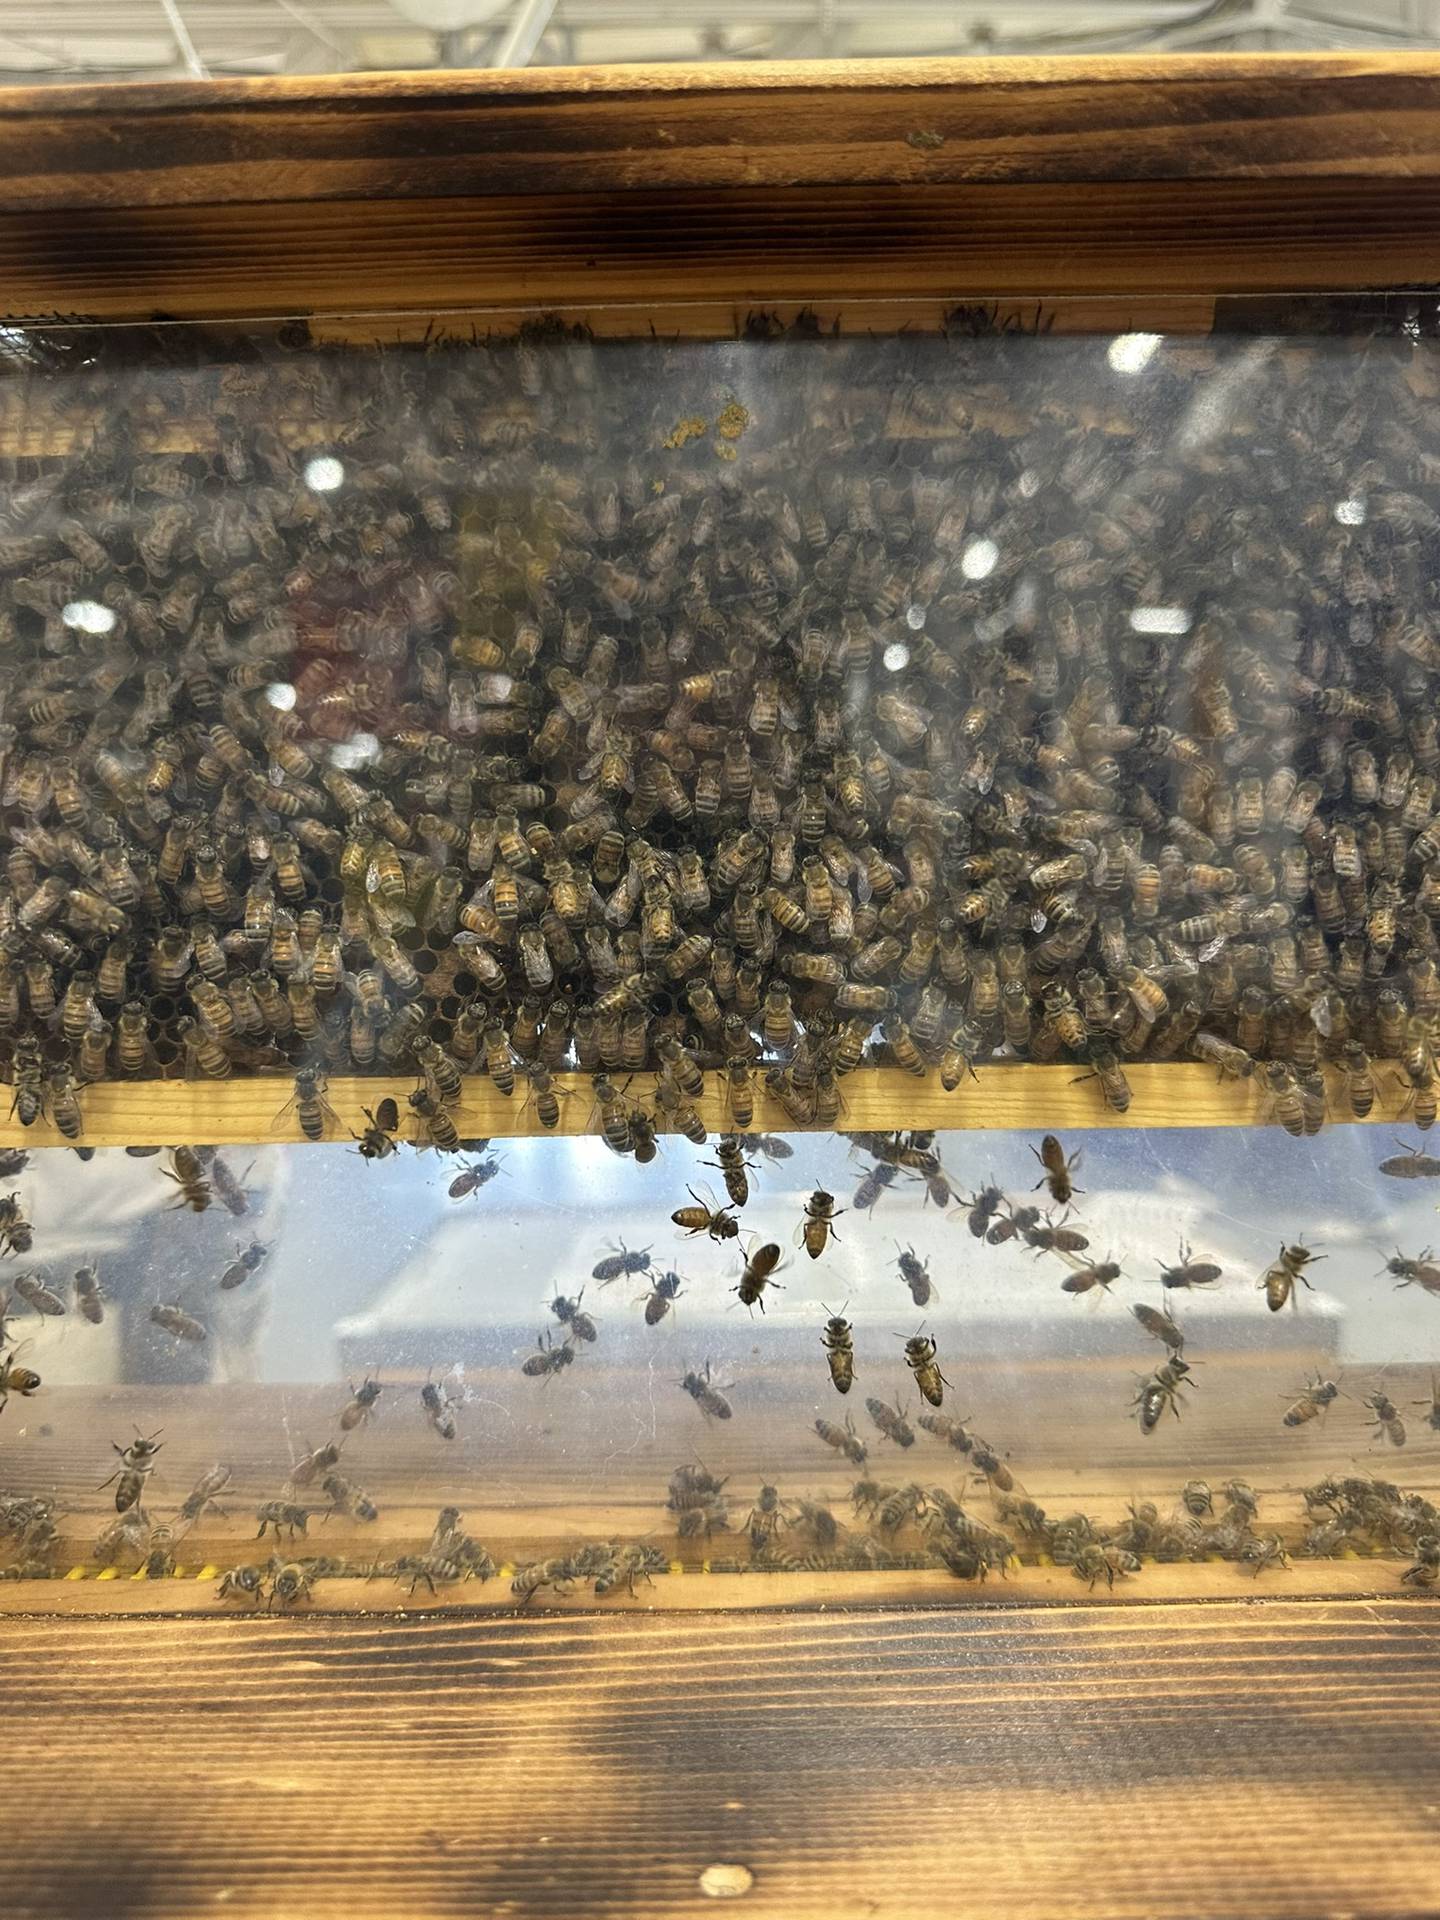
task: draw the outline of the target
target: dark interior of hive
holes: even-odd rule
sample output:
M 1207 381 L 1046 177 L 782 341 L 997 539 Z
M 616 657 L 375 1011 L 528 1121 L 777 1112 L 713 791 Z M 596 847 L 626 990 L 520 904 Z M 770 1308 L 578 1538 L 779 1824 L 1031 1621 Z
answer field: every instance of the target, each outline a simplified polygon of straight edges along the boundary
M 64 1112 L 77 1084 L 128 1076 L 413 1070 L 435 1042 L 467 1073 L 660 1068 L 661 1124 L 685 1125 L 695 1068 L 764 1074 L 797 1120 L 826 1117 L 838 1078 L 865 1060 L 958 1078 L 985 1059 L 1073 1062 L 1123 1105 L 1127 1061 L 1207 1058 L 1228 1073 L 1262 1068 L 1286 1126 L 1311 1124 L 1321 1063 L 1400 1055 L 1428 1088 L 1440 882 L 1436 704 L 1434 347 L 1418 326 L 1366 338 L 1064 338 L 997 331 L 973 312 L 933 337 L 838 337 L 756 321 L 734 342 L 598 341 L 561 324 L 373 349 L 317 346 L 302 325 L 220 336 L 189 328 L 11 330 L 3 344 L 0 608 L 6 872 L 0 903 L 0 1031 L 20 1103 Z

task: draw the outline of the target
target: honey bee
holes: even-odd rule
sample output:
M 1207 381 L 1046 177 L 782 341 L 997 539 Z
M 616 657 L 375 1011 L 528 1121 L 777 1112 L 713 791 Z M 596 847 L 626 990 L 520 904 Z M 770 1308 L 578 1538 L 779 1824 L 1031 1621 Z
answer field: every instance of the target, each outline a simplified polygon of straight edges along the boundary
M 121 1515 L 139 1504 L 149 1477 L 155 1469 L 156 1457 L 164 1443 L 159 1440 L 161 1430 L 148 1437 L 140 1436 L 123 1448 L 117 1443 L 111 1443 L 120 1463 L 116 1469 L 96 1490 L 102 1490 L 112 1484 L 116 1484 L 115 1511 Z
M 399 1143 L 396 1136 L 399 1126 L 399 1112 L 397 1102 L 392 1098 L 381 1099 L 376 1109 L 363 1108 L 367 1124 L 361 1135 L 351 1135 L 359 1143 L 356 1150 L 366 1161 L 377 1161 L 399 1152 Z
M 313 1599 L 315 1582 L 318 1576 L 315 1571 L 298 1562 L 281 1563 L 276 1555 L 270 1562 L 271 1586 L 267 1604 L 267 1612 L 278 1604 L 283 1608 Z
M 679 1383 L 685 1392 L 690 1395 L 706 1419 L 730 1420 L 733 1416 L 733 1409 L 726 1395 L 732 1388 L 720 1389 L 713 1384 L 711 1363 L 708 1358 L 700 1371 L 688 1370 Z
M 269 1247 L 258 1241 L 252 1241 L 249 1246 L 242 1249 L 237 1247 L 237 1258 L 222 1274 L 219 1284 L 220 1290 L 231 1290 L 241 1285 L 256 1272 L 268 1257 Z
M 713 1199 L 704 1199 L 692 1189 L 686 1187 L 694 1204 L 676 1209 L 671 1213 L 672 1222 L 692 1236 L 705 1235 L 718 1243 L 738 1236 L 740 1228 L 731 1208 L 714 1208 Z
M 103 1323 L 105 1312 L 104 1301 L 105 1297 L 100 1282 L 98 1265 L 92 1262 L 75 1269 L 73 1280 L 77 1309 L 86 1321 L 97 1325 Z
M 33 1370 L 18 1364 L 16 1349 L 9 1352 L 0 1351 L 0 1411 L 7 1404 L 9 1396 L 13 1393 L 28 1398 L 38 1391 L 42 1384 L 41 1376 Z
M 573 1362 L 575 1355 L 574 1344 L 568 1336 L 562 1345 L 556 1347 L 548 1333 L 542 1333 L 539 1339 L 537 1351 L 524 1361 L 521 1368 L 522 1373 L 531 1377 L 540 1377 L 547 1380 Z
M 722 1171 L 728 1197 L 734 1207 L 743 1209 L 749 1198 L 749 1174 L 754 1171 L 754 1163 L 748 1160 L 738 1136 L 726 1133 L 716 1142 L 718 1159 L 704 1164 L 715 1166 Z
M 14 1283 L 15 1293 L 41 1317 L 61 1317 L 66 1311 L 64 1300 L 47 1285 L 39 1274 L 21 1274 L 16 1276 Z
M 656 1277 L 648 1295 L 642 1296 L 645 1306 L 645 1321 L 647 1325 L 657 1325 L 668 1313 L 672 1304 L 683 1291 L 682 1276 L 672 1271 L 668 1271 Z
M 271 1127 L 279 1129 L 293 1109 L 301 1131 L 308 1140 L 315 1142 L 323 1140 L 329 1127 L 339 1124 L 326 1096 L 326 1078 L 321 1068 L 307 1067 L 299 1070 L 295 1076 L 293 1096 L 278 1113 Z
M 1131 1311 L 1145 1331 L 1160 1341 L 1174 1353 L 1179 1354 L 1184 1348 L 1184 1335 L 1170 1315 L 1145 1303 L 1133 1304 Z
M 1189 1384 L 1190 1366 L 1177 1352 L 1172 1352 L 1171 1357 L 1143 1383 L 1131 1406 L 1138 1410 L 1141 1432 L 1147 1435 L 1153 1433 L 1167 1407 L 1179 1419 L 1179 1390 L 1182 1384 Z
M 1183 1237 L 1179 1244 L 1177 1262 L 1170 1266 L 1160 1263 L 1161 1285 L 1169 1290 L 1200 1287 L 1216 1284 L 1222 1277 L 1222 1269 L 1212 1261 L 1196 1260 L 1189 1244 Z
M 306 1454 L 292 1467 L 286 1483 L 286 1492 L 299 1489 L 312 1484 L 318 1476 L 327 1472 L 338 1463 L 341 1453 L 341 1442 L 328 1442 Z
M 448 1197 L 456 1201 L 479 1192 L 497 1176 L 505 1171 L 497 1156 L 492 1154 L 482 1158 L 478 1158 L 463 1166 L 462 1171 L 451 1180 L 447 1189 Z
M 367 1524 L 378 1521 L 380 1510 L 363 1490 L 338 1473 L 332 1471 L 325 1476 L 321 1483 L 321 1489 L 330 1501 L 331 1514 L 339 1513 Z
M 1265 1294 L 1267 1306 L 1271 1312 L 1279 1312 L 1288 1302 L 1298 1308 L 1298 1286 L 1311 1286 L 1304 1272 L 1305 1267 L 1328 1256 L 1315 1254 L 1300 1244 L 1290 1245 L 1282 1243 L 1277 1259 L 1261 1278 L 1258 1285 Z
M 461 1149 L 461 1138 L 452 1116 L 427 1086 L 415 1089 L 408 1097 L 408 1105 L 416 1123 L 418 1133 L 423 1133 L 426 1145 L 444 1153 L 458 1153 Z
M 1418 1146 L 1412 1148 L 1397 1140 L 1396 1144 L 1403 1150 L 1400 1154 L 1387 1157 L 1379 1163 L 1378 1172 L 1389 1177 L 1410 1180 L 1429 1178 L 1440 1178 L 1440 1157 L 1428 1155 Z
M 938 1298 L 938 1290 L 934 1287 L 927 1262 L 923 1262 L 912 1247 L 900 1248 L 897 1243 L 897 1264 L 901 1280 L 907 1286 L 914 1304 L 922 1308 L 930 1304 L 932 1298 Z
M 1312 1381 L 1308 1382 L 1300 1396 L 1288 1406 L 1282 1417 L 1282 1423 L 1289 1428 L 1299 1427 L 1322 1414 L 1339 1395 L 1340 1390 L 1336 1383 L 1327 1381 L 1318 1375 Z
M 1112 1258 L 1104 1262 L 1095 1263 L 1076 1269 L 1061 1282 L 1062 1290 L 1079 1295 L 1098 1288 L 1108 1292 L 1109 1287 L 1121 1276 L 1121 1268 Z
M 1407 1437 L 1405 1425 L 1398 1411 L 1383 1390 L 1378 1388 L 1363 1399 L 1362 1404 L 1370 1410 L 1374 1417 L 1373 1424 L 1376 1435 L 1397 1448 L 1405 1446 Z
M 1426 1409 L 1426 1424 L 1436 1432 L 1440 1432 L 1440 1373 L 1432 1372 L 1430 1378 L 1430 1391 L 1428 1399 L 1411 1403 Z
M 1431 1260 L 1431 1249 L 1427 1247 L 1415 1258 L 1404 1256 L 1398 1249 L 1382 1270 L 1397 1277 L 1397 1288 L 1416 1283 L 1429 1293 L 1440 1295 L 1440 1267 Z
M 1078 1151 L 1067 1159 L 1061 1143 L 1055 1135 L 1046 1134 L 1039 1149 L 1032 1148 L 1042 1166 L 1042 1177 L 1035 1187 L 1046 1185 L 1056 1206 L 1066 1207 L 1077 1190 L 1072 1184 L 1072 1173 L 1081 1156 Z
M 592 1268 L 591 1278 L 606 1286 L 618 1279 L 649 1272 L 651 1265 L 651 1248 L 628 1249 L 622 1239 L 617 1250 L 602 1257 Z
M 818 1259 L 824 1251 L 828 1241 L 834 1234 L 833 1221 L 841 1216 L 834 1211 L 834 1196 L 817 1188 L 806 1202 L 803 1221 L 797 1232 L 797 1244 L 802 1244 L 810 1258 Z
M 33 1228 L 21 1211 L 19 1194 L 13 1193 L 0 1197 L 0 1256 L 27 1254 L 33 1246 Z
M 893 1407 L 877 1398 L 872 1397 L 866 1399 L 866 1408 L 874 1424 L 883 1435 L 902 1448 L 909 1448 L 915 1444 L 915 1434 L 898 1403 Z
M 781 1250 L 778 1244 L 772 1243 L 757 1245 L 753 1243 L 742 1270 L 740 1281 L 733 1290 L 738 1294 L 740 1303 L 750 1307 L 758 1303 L 764 1313 L 764 1294 L 767 1286 L 780 1286 L 771 1278 L 781 1263 Z
M 383 1390 L 381 1383 L 376 1379 L 366 1378 L 358 1389 L 352 1386 L 350 1400 L 338 1418 L 342 1431 L 349 1432 L 368 1421 Z
M 592 1317 L 582 1310 L 584 1287 L 574 1299 L 558 1293 L 549 1303 L 549 1308 L 561 1325 L 569 1328 L 569 1335 L 575 1339 L 589 1343 L 595 1342 L 598 1336 L 596 1324 Z
M 944 1387 L 949 1384 L 940 1369 L 935 1340 L 923 1333 L 923 1327 L 914 1335 L 905 1339 L 904 1361 L 912 1372 L 921 1395 L 930 1406 L 937 1408 L 943 1404 Z
M 823 1419 L 816 1419 L 813 1430 L 823 1443 L 840 1453 L 853 1465 L 863 1469 L 868 1459 L 868 1450 L 856 1433 L 851 1418 L 847 1415 L 843 1428 Z
M 224 1573 L 216 1588 L 217 1599 L 247 1599 L 257 1608 L 263 1593 L 264 1571 L 260 1568 L 250 1564 L 229 1569 Z
M 149 1320 L 180 1341 L 196 1344 L 206 1341 L 208 1331 L 203 1322 L 186 1312 L 176 1303 L 169 1304 L 157 1302 L 150 1310 Z

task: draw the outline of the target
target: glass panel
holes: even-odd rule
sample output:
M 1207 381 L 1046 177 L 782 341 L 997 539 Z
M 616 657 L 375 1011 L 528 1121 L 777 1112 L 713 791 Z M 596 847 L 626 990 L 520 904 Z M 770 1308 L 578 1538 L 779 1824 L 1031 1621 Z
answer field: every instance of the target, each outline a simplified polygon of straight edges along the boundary
M 45 1114 L 82 1141 L 87 1082 L 269 1075 L 315 1137 L 344 1135 L 323 1102 L 327 1074 L 387 1073 L 420 1100 L 350 1144 L 154 1160 L 32 1152 L 0 1224 L 12 1280 L 0 1456 L 9 1571 L 227 1567 L 298 1554 L 332 1593 L 363 1573 L 366 1604 L 488 1565 L 431 1532 L 451 1504 L 497 1568 L 552 1562 L 544 1590 L 625 1591 L 647 1556 L 574 1558 L 586 1544 L 644 1545 L 668 1565 L 876 1574 L 1154 1581 L 1152 1549 L 1196 1586 L 1293 1556 L 1380 1552 L 1434 1584 L 1433 1266 L 1424 1147 L 1320 1122 L 1370 1112 L 1399 1075 L 1417 1131 L 1434 1121 L 1440 757 L 1432 621 L 1435 347 L 1418 326 L 1381 337 L 1058 337 L 998 332 L 976 311 L 938 337 L 596 342 L 562 326 L 375 350 L 269 335 L 11 333 L 0 403 L 6 883 L 0 894 L 0 1021 L 17 1122 Z M 853 1073 L 889 1067 L 886 1125 L 904 1126 L 908 1067 L 983 1100 L 987 1077 L 1057 1062 L 1123 1110 L 1128 1062 L 1197 1060 L 1264 1084 L 1282 1130 L 1130 1131 L 1068 1138 L 1034 1193 L 1045 1113 L 1026 1134 L 804 1136 L 753 1154 L 755 1195 L 736 1213 L 691 1108 L 723 1075 L 738 1126 L 760 1074 L 796 1121 L 848 1126 Z M 596 1138 L 456 1144 L 455 1087 L 487 1073 L 533 1131 L 568 1068 Z M 140 1521 L 113 1533 L 116 1461 Z M 966 1216 L 993 1173 L 999 1195 L 973 1235 Z M 686 1244 L 667 1216 L 690 1206 L 703 1230 Z

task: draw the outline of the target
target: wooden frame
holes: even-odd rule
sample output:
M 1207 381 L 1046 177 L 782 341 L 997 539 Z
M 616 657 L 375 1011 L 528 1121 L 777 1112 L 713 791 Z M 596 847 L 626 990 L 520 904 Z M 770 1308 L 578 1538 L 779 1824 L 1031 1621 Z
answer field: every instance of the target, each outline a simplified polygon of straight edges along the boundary
M 757 303 L 915 301 L 1091 295 L 1133 304 L 1176 300 L 1192 326 L 1222 297 L 1365 290 L 1440 282 L 1440 61 L 1428 55 L 885 62 L 377 76 L 0 92 L 0 265 L 10 317 L 78 314 L 109 320 L 455 308 L 618 307 L 648 325 L 658 303 L 700 303 L 723 331 Z

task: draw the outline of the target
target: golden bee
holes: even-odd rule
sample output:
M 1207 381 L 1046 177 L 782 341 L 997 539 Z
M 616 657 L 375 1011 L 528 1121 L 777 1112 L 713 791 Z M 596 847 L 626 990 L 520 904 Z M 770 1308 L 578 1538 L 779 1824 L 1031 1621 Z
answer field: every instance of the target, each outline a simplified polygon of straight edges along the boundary
M 1288 1302 L 1298 1308 L 1298 1287 L 1310 1287 L 1304 1268 L 1327 1257 L 1313 1253 L 1301 1244 L 1282 1244 L 1277 1259 L 1265 1272 L 1258 1284 L 1265 1295 L 1270 1312 L 1279 1312 Z
M 138 1504 L 156 1464 L 156 1457 L 164 1444 L 158 1437 L 163 1429 L 148 1437 L 139 1435 L 125 1447 L 112 1443 L 114 1452 L 119 1456 L 119 1465 L 97 1491 L 115 1483 L 115 1511 L 121 1515 Z
M 835 1237 L 833 1223 L 844 1210 L 836 1211 L 834 1207 L 834 1196 L 817 1188 L 806 1202 L 803 1221 L 797 1232 L 797 1239 L 811 1259 L 819 1259 L 831 1238 Z
M 857 1435 L 848 1414 L 843 1427 L 822 1419 L 817 1419 L 814 1424 L 814 1430 L 818 1438 L 825 1444 L 841 1454 L 854 1466 L 864 1468 L 868 1458 L 867 1448 Z
M 340 1414 L 339 1425 L 344 1432 L 352 1431 L 368 1421 L 383 1390 L 381 1383 L 377 1380 L 366 1378 L 357 1389 L 352 1387 L 350 1400 Z
M 1042 1140 L 1040 1147 L 1032 1149 L 1042 1165 L 1042 1178 L 1035 1186 L 1046 1186 L 1056 1207 L 1067 1207 L 1077 1190 L 1073 1184 L 1073 1172 L 1081 1157 L 1079 1152 L 1067 1157 L 1059 1139 L 1048 1133 Z
M 949 1383 L 940 1369 L 935 1339 L 923 1333 L 923 1326 L 916 1334 L 905 1339 L 904 1360 L 914 1376 L 916 1384 L 923 1398 L 930 1406 L 938 1408 L 943 1404 L 944 1388 Z
M 705 1235 L 718 1243 L 737 1237 L 741 1228 L 731 1208 L 715 1208 L 713 1199 L 703 1198 L 692 1189 L 688 1188 L 693 1204 L 674 1210 L 671 1216 L 673 1223 L 684 1230 L 691 1236 Z
M 853 1331 L 842 1309 L 839 1314 L 829 1314 L 821 1338 L 826 1354 L 831 1380 L 837 1391 L 843 1394 L 848 1393 L 854 1381 L 854 1362 Z
M 734 1290 L 738 1295 L 740 1303 L 748 1307 L 759 1304 L 764 1313 L 764 1295 L 768 1287 L 781 1285 L 772 1278 L 782 1261 L 781 1249 L 777 1243 L 757 1244 L 753 1242 L 744 1264 L 740 1280 Z

